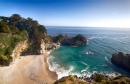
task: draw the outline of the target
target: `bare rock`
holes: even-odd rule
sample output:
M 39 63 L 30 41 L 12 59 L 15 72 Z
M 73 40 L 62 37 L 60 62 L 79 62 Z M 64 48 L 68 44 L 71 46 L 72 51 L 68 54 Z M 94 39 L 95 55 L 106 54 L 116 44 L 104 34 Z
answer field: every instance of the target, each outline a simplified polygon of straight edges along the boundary
M 127 69 L 130 70 L 130 64 L 129 66 L 130 62 L 130 54 L 125 54 L 121 52 L 117 53 L 112 54 L 112 56 L 111 61 L 116 64 L 118 64 L 118 65 Z

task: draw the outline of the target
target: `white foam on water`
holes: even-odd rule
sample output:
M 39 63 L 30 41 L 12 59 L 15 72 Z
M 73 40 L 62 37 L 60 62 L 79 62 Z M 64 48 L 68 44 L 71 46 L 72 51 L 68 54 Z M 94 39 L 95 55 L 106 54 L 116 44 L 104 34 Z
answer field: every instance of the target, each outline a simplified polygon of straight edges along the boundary
M 104 38 L 102 37 L 92 37 L 88 38 L 89 40 L 97 38 Z
M 88 64 L 82 61 L 79 61 L 80 63 L 85 65 L 88 66 Z
M 52 71 L 56 72 L 58 76 L 58 79 L 63 78 L 61 77 L 67 76 L 71 74 L 71 71 L 75 70 L 74 69 L 73 65 L 72 67 L 71 65 L 67 71 L 64 67 L 62 67 L 58 64 L 55 62 L 51 63 L 49 62 L 55 58 L 53 56 L 49 56 L 51 57 L 48 57 L 47 62 L 49 65 L 49 70 Z
M 71 75 L 75 75 L 79 77 L 86 76 L 87 77 L 91 77 L 92 74 L 97 73 L 99 73 L 97 71 L 89 72 L 88 69 L 89 67 L 87 63 L 81 61 L 79 62 L 87 66 L 86 67 L 86 68 L 82 70 L 81 69 L 81 73 L 77 72 L 73 72 L 75 68 L 74 66 L 70 66 L 68 70 L 61 66 L 55 62 L 52 62 L 52 60 L 56 57 L 52 56 L 50 56 L 47 58 L 47 62 L 49 65 L 49 70 L 52 71 L 56 72 L 57 76 L 58 74 L 58 79 L 59 79 L 65 76 Z M 100 74 L 104 74 L 105 73 L 105 75 L 112 77 L 114 77 L 120 75 L 119 73 L 113 72 L 111 73 L 107 72 L 100 72 Z
M 87 72 L 88 68 L 89 68 L 88 64 L 82 61 L 78 61 L 81 63 L 87 66 L 86 67 L 86 68 L 80 71 L 82 72 L 80 73 Z
M 90 39 L 95 39 L 97 37 L 89 37 L 91 38 L 87 38 Z
M 86 68 L 80 71 L 82 72 L 80 73 L 85 72 L 89 69 L 89 66 L 86 66 Z
M 105 59 L 109 64 L 113 65 L 106 56 L 105 55 Z

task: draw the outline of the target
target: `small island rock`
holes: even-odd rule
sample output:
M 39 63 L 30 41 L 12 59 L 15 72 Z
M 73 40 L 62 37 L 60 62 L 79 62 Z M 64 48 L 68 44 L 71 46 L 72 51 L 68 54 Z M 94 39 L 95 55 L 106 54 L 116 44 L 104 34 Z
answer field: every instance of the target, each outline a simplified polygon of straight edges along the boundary
M 61 35 L 61 34 L 57 36 L 52 38 L 54 43 L 59 43 L 64 46 L 78 46 L 83 45 L 87 43 L 87 39 L 82 35 L 80 34 L 76 35 L 78 36 L 72 37 L 71 38 L 66 35 Z
M 87 39 L 82 35 L 80 34 L 76 36 L 71 38 L 67 38 L 61 41 L 61 45 L 70 46 L 79 46 L 87 43 Z
M 130 54 L 125 54 L 121 52 L 117 53 L 112 54 L 112 56 L 111 61 L 116 64 L 117 64 L 122 67 L 127 69 L 130 70 Z

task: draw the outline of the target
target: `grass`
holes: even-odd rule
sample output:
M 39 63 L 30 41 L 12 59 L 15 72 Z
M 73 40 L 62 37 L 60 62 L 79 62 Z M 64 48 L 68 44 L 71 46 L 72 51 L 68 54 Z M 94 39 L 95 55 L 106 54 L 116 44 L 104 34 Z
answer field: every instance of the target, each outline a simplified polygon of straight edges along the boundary
M 1 61 L 0 65 L 1 65 L 5 64 L 5 62 L 6 61 L 6 65 L 7 64 L 9 64 L 10 63 L 12 59 L 11 55 L 13 50 L 14 50 L 15 47 L 18 42 L 26 40 L 28 36 L 26 31 L 22 31 L 18 33 L 19 34 L 14 35 L 7 33 L 0 33 L 0 55 L 4 56 L 3 55 L 7 57 L 7 60 L 6 60 L 4 60 L 2 56 L 0 60 L 3 61 L 4 61 L 4 62 L 3 64 Z

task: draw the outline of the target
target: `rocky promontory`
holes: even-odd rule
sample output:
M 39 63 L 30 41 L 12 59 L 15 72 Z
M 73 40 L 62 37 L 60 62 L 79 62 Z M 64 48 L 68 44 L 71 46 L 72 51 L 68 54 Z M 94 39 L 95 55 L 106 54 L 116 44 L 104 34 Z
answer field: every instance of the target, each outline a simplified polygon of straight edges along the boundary
M 117 53 L 112 54 L 112 56 L 111 61 L 116 64 L 120 66 L 129 70 L 130 70 L 130 64 L 129 66 L 130 62 L 130 54 L 125 54 L 121 52 Z
M 78 46 L 83 45 L 87 43 L 87 40 L 83 35 L 79 34 L 74 37 L 70 37 L 66 35 L 65 36 L 60 34 L 60 35 L 57 36 L 52 38 L 53 40 L 53 42 L 59 43 L 64 46 Z

